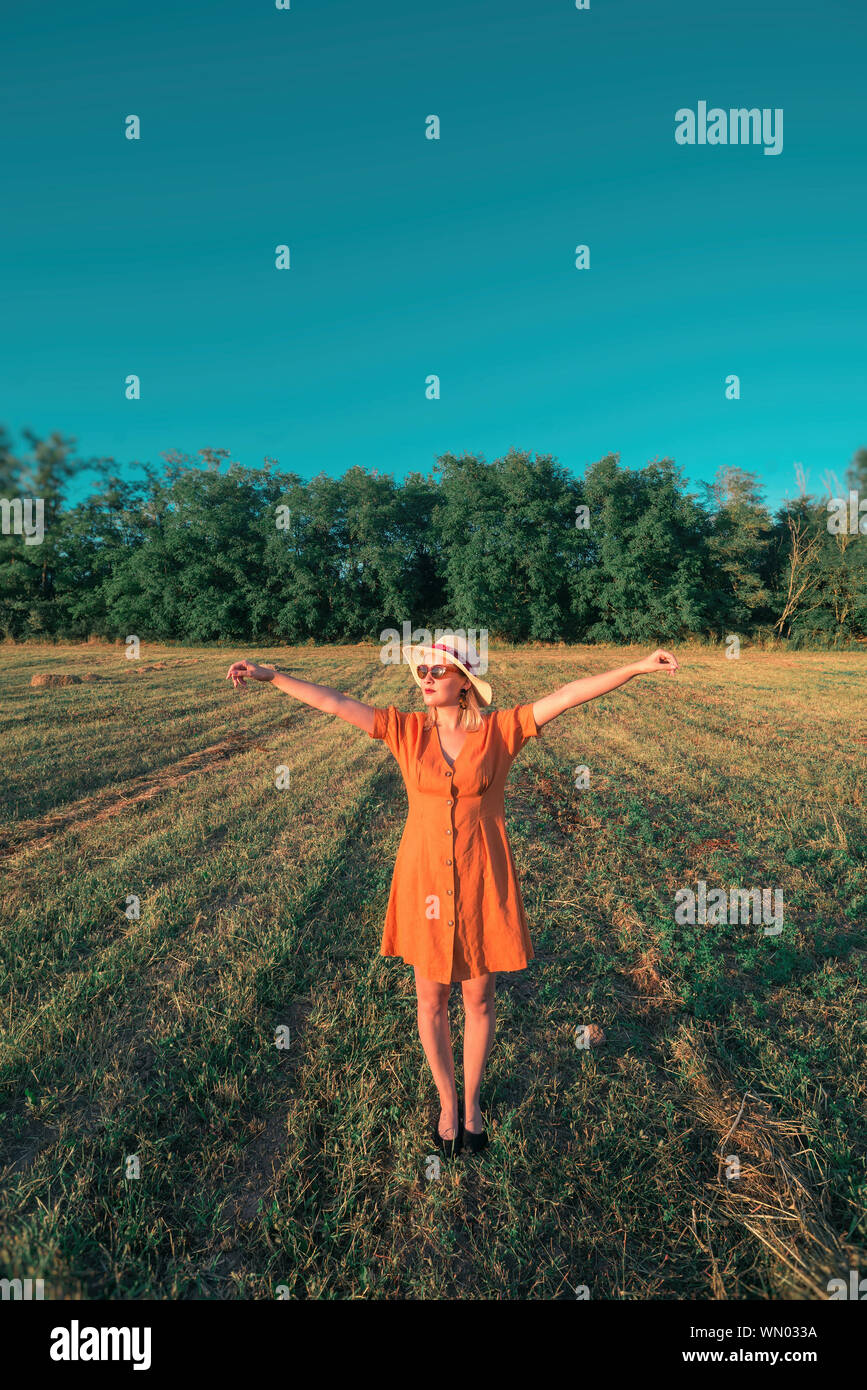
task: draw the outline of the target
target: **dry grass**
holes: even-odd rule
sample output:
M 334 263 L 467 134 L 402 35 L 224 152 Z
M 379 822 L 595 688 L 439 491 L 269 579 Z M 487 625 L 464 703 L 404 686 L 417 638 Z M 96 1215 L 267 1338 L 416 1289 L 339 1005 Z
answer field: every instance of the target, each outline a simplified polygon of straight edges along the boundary
M 411 970 L 376 953 L 406 801 L 398 770 L 384 746 L 267 688 L 240 697 L 223 678 L 236 653 L 154 647 L 134 664 L 117 647 L 0 647 L 5 821 L 0 846 L 5 911 L 0 936 L 2 1110 L 0 1275 L 45 1278 L 47 1297 L 270 1298 L 282 1283 L 294 1298 L 569 1298 L 581 1283 L 600 1299 L 823 1299 L 829 1278 L 865 1262 L 865 828 L 860 714 L 865 660 L 857 655 L 681 650 L 678 678 L 647 678 L 559 718 L 518 755 L 507 790 L 507 818 L 537 955 L 527 971 L 498 978 L 498 1032 L 483 1091 L 492 1147 L 426 1178 L 433 1089 L 417 1039 Z M 367 646 L 260 653 L 295 672 L 375 703 L 418 708 L 417 687 Z M 624 650 L 525 648 L 491 654 L 496 704 L 507 707 L 638 655 Z M 673 893 L 702 879 L 710 886 L 782 888 L 786 928 L 774 938 L 754 926 L 678 926 Z M 30 687 L 40 673 L 102 677 L 79 685 Z M 576 1028 L 587 1025 L 597 1045 L 576 1048 Z M 579 764 L 591 769 L 589 790 L 573 785 Z M 289 790 L 275 789 L 278 766 L 290 768 Z M 126 1178 L 126 1156 L 135 1154 L 142 1176 Z M 461 1011 L 452 999 L 458 1062 Z

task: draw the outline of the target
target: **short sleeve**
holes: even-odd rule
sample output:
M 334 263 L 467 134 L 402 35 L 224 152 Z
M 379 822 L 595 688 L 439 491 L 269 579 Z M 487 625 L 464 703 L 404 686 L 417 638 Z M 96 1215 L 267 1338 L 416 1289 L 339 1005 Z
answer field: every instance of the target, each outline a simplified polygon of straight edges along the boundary
M 499 711 L 497 717 L 500 731 L 509 754 L 514 757 L 529 737 L 537 737 L 540 731 L 533 716 L 533 704 L 523 704 L 508 710 Z
M 374 713 L 373 728 L 370 736 L 375 739 L 381 740 L 385 738 L 388 722 L 389 709 L 381 707 L 374 707 Z
M 383 741 L 397 759 L 399 756 L 399 750 L 404 737 L 406 716 L 393 705 L 386 707 L 374 707 L 374 716 L 373 727 L 370 737 Z

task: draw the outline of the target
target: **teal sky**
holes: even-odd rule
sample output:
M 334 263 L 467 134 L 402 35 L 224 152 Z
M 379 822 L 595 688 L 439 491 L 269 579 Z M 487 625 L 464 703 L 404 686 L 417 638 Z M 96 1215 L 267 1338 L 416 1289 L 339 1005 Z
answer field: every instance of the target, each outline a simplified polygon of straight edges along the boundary
M 49 3 L 9 8 L 4 19 L 1 418 L 22 450 L 21 427 L 76 437 L 79 455 L 159 463 L 162 453 L 225 447 L 241 464 L 337 476 L 354 464 L 396 474 L 429 470 L 439 453 L 471 451 L 491 460 L 513 447 L 553 454 L 575 474 L 611 451 L 629 468 L 670 455 L 694 485 L 732 463 L 760 473 L 772 506 L 796 490 L 796 461 L 816 491 L 829 471 L 842 479 L 855 448 L 867 445 L 865 178 L 867 10 L 859 0 L 734 0 L 723 7 L 676 0 L 593 0 L 587 12 L 567 0 L 445 0 L 433 6 L 388 0 L 293 0 L 288 12 L 267 3 Z M 767 156 L 760 145 L 679 146 L 674 139 L 676 110 L 707 106 L 783 109 L 783 151 Z M 140 375 L 142 399 L 125 400 L 125 377 Z M 574 247 L 590 245 L 590 270 L 574 269 Z M 290 246 L 291 270 L 275 270 L 275 247 Z M 740 376 L 741 400 L 725 399 L 725 378 Z M 141 118 L 141 140 L 124 138 L 128 115 Z M 441 118 L 441 139 L 424 139 L 429 114 Z M 440 376 L 441 400 L 425 399 L 428 375 Z

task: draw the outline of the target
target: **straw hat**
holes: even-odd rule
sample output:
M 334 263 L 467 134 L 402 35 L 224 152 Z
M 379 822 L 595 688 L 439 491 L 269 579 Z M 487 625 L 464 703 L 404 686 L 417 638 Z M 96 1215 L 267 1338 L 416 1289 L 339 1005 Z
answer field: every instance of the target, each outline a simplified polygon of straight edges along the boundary
M 492 701 L 492 690 L 490 684 L 472 673 L 479 667 L 479 662 L 470 655 L 465 637 L 447 633 L 439 642 L 427 647 L 419 646 L 410 649 L 409 663 L 416 683 L 423 689 L 423 680 L 418 676 L 416 667 L 420 664 L 434 665 L 441 664 L 453 664 L 467 676 L 484 705 L 490 705 Z

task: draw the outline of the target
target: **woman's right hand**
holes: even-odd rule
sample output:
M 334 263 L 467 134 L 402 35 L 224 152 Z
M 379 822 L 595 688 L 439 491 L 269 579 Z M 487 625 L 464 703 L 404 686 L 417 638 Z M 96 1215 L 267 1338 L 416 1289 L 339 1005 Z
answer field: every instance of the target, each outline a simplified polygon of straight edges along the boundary
M 234 688 L 245 688 L 245 682 L 247 678 L 259 681 L 271 681 L 277 673 L 274 668 L 262 666 L 248 660 L 236 661 L 230 668 L 226 678 L 232 680 Z

